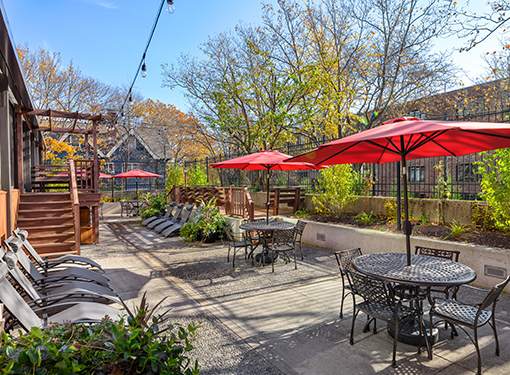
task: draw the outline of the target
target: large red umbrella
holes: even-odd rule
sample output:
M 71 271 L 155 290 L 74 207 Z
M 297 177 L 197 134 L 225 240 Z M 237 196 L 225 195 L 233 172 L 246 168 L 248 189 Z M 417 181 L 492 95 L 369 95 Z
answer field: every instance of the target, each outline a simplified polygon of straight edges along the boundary
M 289 162 L 305 162 L 322 165 L 353 163 L 384 163 L 401 161 L 404 186 L 404 206 L 405 214 L 404 231 L 406 238 L 407 261 L 410 266 L 410 238 L 412 227 L 409 221 L 407 186 L 407 171 L 406 160 L 429 157 L 442 156 L 459 156 L 494 149 L 510 147 L 510 125 L 497 123 L 467 122 L 437 121 L 422 120 L 414 118 L 402 117 L 384 122 L 381 126 L 324 144 L 313 150 L 304 154 L 288 159 Z
M 136 190 L 138 193 L 138 178 L 162 177 L 161 175 L 137 169 L 133 169 L 133 170 L 118 174 L 113 176 L 113 178 L 136 178 Z
M 266 213 L 266 219 L 268 222 L 270 201 L 269 196 L 269 185 L 270 171 L 275 170 L 286 171 L 295 170 L 318 169 L 323 168 L 313 164 L 304 162 L 285 162 L 283 161 L 292 157 L 275 150 L 264 150 L 255 153 L 232 159 L 210 164 L 214 168 L 225 168 L 245 170 L 267 170 L 267 190 Z

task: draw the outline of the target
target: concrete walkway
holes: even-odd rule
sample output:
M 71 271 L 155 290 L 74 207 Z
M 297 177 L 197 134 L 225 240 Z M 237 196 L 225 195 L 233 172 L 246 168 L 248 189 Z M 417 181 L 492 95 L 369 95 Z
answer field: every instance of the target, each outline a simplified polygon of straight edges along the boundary
M 392 340 L 380 324 L 380 332 L 376 335 L 362 332 L 364 317 L 360 316 L 355 326 L 355 345 L 348 344 L 353 308 L 349 301 L 344 308 L 344 319 L 338 317 L 341 286 L 337 265 L 333 255 L 330 251 L 305 246 L 305 261 L 298 260 L 298 270 L 294 269 L 293 262 L 288 264 L 280 261 L 275 264 L 275 273 L 271 273 L 271 267 L 254 266 L 241 255 L 236 260 L 236 268 L 226 261 L 227 248 L 220 242 L 210 245 L 188 245 L 178 238 L 164 239 L 139 224 L 137 219 L 124 219 L 105 213 L 100 229 L 101 244 L 82 246 L 82 254 L 97 260 L 105 268 L 113 287 L 130 307 L 138 302 L 146 290 L 150 304 L 154 304 L 164 297 L 163 310 L 171 308 L 172 321 L 183 324 L 200 321 L 201 327 L 196 333 L 194 357 L 198 359 L 202 374 L 476 374 L 476 356 L 474 347 L 462 330 L 456 340 L 450 340 L 448 331 L 441 330 L 440 342 L 434 347 L 434 358 L 430 361 L 425 354 L 417 354 L 417 348 L 399 342 L 397 350 L 397 370 L 391 366 Z M 494 340 L 489 326 L 482 327 L 480 340 L 484 374 L 510 374 L 510 323 L 498 320 L 501 356 L 494 356 Z M 508 307 L 508 296 L 503 297 L 502 311 Z

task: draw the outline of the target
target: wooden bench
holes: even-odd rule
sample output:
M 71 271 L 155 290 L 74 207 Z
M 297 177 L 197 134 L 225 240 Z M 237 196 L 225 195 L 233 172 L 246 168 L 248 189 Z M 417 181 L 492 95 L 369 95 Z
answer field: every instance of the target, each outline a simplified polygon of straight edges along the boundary
M 287 204 L 288 207 L 292 208 L 294 214 L 299 209 L 300 203 L 305 201 L 305 190 L 300 187 L 295 187 L 293 188 L 274 188 L 272 192 L 272 199 L 270 199 L 273 204 L 273 215 L 279 215 L 279 208 L 280 204 Z

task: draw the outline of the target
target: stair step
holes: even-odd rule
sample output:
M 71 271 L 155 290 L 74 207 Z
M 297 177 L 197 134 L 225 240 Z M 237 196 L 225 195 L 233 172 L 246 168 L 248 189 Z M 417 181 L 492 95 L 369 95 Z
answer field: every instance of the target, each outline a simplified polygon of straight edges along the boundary
M 69 216 L 70 212 L 72 218 L 72 212 L 70 208 L 65 209 L 57 209 L 35 210 L 18 210 L 18 218 L 37 218 L 58 217 Z
M 74 224 L 70 224 L 54 225 L 46 226 L 48 225 L 41 225 L 37 226 L 35 225 L 29 228 L 22 227 L 21 225 L 18 225 L 20 229 L 28 230 L 29 235 L 29 241 L 31 241 L 31 238 L 43 234 L 50 234 L 48 235 L 54 234 L 65 233 L 67 232 L 74 233 Z
M 71 201 L 43 202 L 26 202 L 20 201 L 19 206 L 19 210 L 25 211 L 30 210 L 30 211 L 37 210 L 37 211 L 49 209 L 72 209 L 72 205 Z
M 73 215 L 67 215 L 65 216 L 56 217 L 36 218 L 24 218 L 18 217 L 17 223 L 19 227 L 24 229 L 30 232 L 30 228 L 34 227 L 49 226 L 56 226 L 68 224 L 70 225 L 74 225 L 73 220 Z
M 70 242 L 74 241 L 74 232 L 65 232 L 56 234 L 52 234 L 40 232 L 29 237 L 29 242 L 34 246 L 38 244 L 50 244 L 48 243 L 54 244 L 66 242 Z
M 75 246 L 74 242 L 62 242 L 58 243 L 47 243 L 33 244 L 34 249 L 41 255 L 43 254 L 46 255 L 50 253 L 62 253 L 62 254 L 66 253 L 75 252 Z
M 70 192 L 64 193 L 26 193 L 21 195 L 20 200 L 22 202 L 51 202 L 66 201 L 70 201 Z

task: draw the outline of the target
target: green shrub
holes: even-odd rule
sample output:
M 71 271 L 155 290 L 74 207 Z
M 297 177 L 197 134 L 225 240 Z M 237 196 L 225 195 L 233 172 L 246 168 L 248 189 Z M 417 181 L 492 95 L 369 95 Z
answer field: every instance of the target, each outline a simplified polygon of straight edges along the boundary
M 508 230 L 510 226 L 510 149 L 501 149 L 491 152 L 486 152 L 482 153 L 483 157 L 483 162 L 477 162 L 478 174 L 481 175 L 481 195 L 488 203 L 490 207 L 488 213 L 491 214 L 497 228 L 504 230 Z
M 321 175 L 316 184 L 317 195 L 312 198 L 312 201 L 315 205 L 318 213 L 329 214 L 336 216 L 343 216 L 346 207 L 351 203 L 358 199 L 354 194 L 355 179 L 353 173 L 351 165 L 347 164 L 337 165 L 320 171 Z
M 166 175 L 166 191 L 170 191 L 174 185 L 183 185 L 184 183 L 184 175 L 183 168 L 177 165 L 170 165 L 170 163 L 167 164 Z
M 29 334 L 12 337 L 4 332 L 0 349 L 0 371 L 5 374 L 90 374 L 94 373 L 117 374 L 176 374 L 193 375 L 199 373 L 197 360 L 193 365 L 185 353 L 194 349 L 189 340 L 195 336 L 195 330 L 199 327 L 193 323 L 186 327 L 163 325 L 166 319 L 163 315 L 157 316 L 152 314 L 162 301 L 152 309 L 147 306 L 145 294 L 140 305 L 133 314 L 128 309 L 128 317 L 116 323 L 106 317 L 98 324 L 88 326 L 83 324 L 52 324 L 44 331 L 34 326 Z
M 223 226 L 227 226 L 228 223 L 224 216 L 220 214 L 216 205 L 216 198 L 211 198 L 207 203 L 201 199 L 198 200 L 201 208 L 200 214 L 192 220 L 183 225 L 180 231 L 180 236 L 188 242 L 192 242 L 198 240 L 200 237 L 205 238 L 217 231 L 222 238 L 223 232 Z

